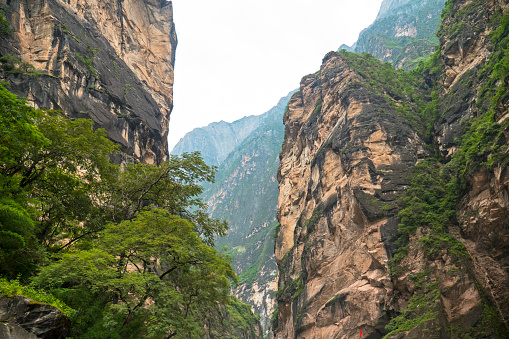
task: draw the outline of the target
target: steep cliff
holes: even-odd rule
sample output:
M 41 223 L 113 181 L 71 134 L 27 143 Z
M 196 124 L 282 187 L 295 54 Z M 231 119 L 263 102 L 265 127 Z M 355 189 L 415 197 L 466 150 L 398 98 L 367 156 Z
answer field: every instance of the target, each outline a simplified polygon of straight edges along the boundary
M 358 53 L 366 52 L 385 62 L 389 62 L 398 68 L 409 69 L 415 67 L 424 56 L 432 54 L 438 41 L 436 34 L 440 20 L 440 14 L 446 0 L 384 0 L 374 23 L 360 33 L 358 40 L 351 46 L 342 45 L 340 49 Z
M 507 142 L 508 132 L 507 49 L 509 26 L 507 1 L 475 1 L 449 0 L 444 11 L 439 50 L 413 73 L 399 71 L 368 56 L 344 52 L 327 54 L 319 72 L 303 78 L 300 91 L 293 96 L 284 118 L 286 129 L 278 177 L 280 190 L 278 216 L 281 226 L 276 239 L 276 256 L 280 274 L 278 284 L 278 312 L 275 316 L 275 334 L 277 338 L 351 338 L 359 336 L 361 329 L 365 338 L 457 338 L 461 337 L 504 338 L 509 336 L 507 287 L 508 281 L 508 209 Z
M 394 210 L 409 181 L 410 168 L 427 154 L 423 138 L 398 110 L 398 103 L 413 101 L 428 90 L 424 84 L 410 83 L 409 90 L 395 90 L 382 96 L 356 69 L 359 62 L 366 71 L 370 65 L 379 70 L 385 69 L 389 81 L 402 85 L 407 79 L 398 79 L 398 73 L 371 57 L 367 60 L 348 52 L 344 54 L 331 53 L 325 59 L 319 73 L 303 78 L 300 92 L 293 96 L 284 119 L 286 130 L 278 177 L 280 184 L 279 208 L 278 215 L 281 227 L 276 240 L 276 257 L 280 271 L 278 295 L 278 314 L 276 332 L 278 338 L 303 337 L 353 337 L 358 334 L 359 323 L 371 327 L 374 333 L 383 329 L 395 302 L 387 264 L 388 256 L 382 238 L 390 242 L 395 224 Z M 416 105 L 408 109 L 418 110 Z
M 132 0 L 83 1 L 71 0 L 1 0 L 0 4 L 13 32 L 3 36 L 0 42 L 0 59 L 3 71 L 3 78 L 9 82 L 11 91 L 27 99 L 38 107 L 61 110 L 70 118 L 91 118 L 97 127 L 105 128 L 110 138 L 122 146 L 123 155 L 150 163 L 159 163 L 168 157 L 167 138 L 169 117 L 172 109 L 173 69 L 177 41 L 174 27 L 171 1 L 151 0 L 136 1 Z

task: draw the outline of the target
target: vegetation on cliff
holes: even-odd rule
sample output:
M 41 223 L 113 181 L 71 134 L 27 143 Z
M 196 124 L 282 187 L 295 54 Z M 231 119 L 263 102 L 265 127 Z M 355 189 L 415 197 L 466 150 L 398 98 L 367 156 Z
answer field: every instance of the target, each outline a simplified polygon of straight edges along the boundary
M 493 45 L 493 53 L 487 62 L 479 70 L 466 73 L 459 81 L 458 86 L 478 88 L 475 98 L 476 115 L 463 125 L 463 130 L 456 142 L 456 149 L 452 157 L 444 157 L 437 149 L 435 157 L 416 166 L 414 175 L 406 196 L 402 201 L 402 209 L 399 213 L 401 223 L 399 228 L 401 248 L 392 260 L 393 274 L 397 275 L 406 269 L 399 264 L 408 252 L 408 238 L 419 229 L 430 229 L 418 239 L 432 259 L 444 251 L 456 258 L 458 269 L 468 271 L 472 265 L 470 257 L 464 246 L 450 231 L 458 228 L 457 208 L 461 198 L 470 190 L 468 178 L 483 168 L 491 172 L 495 167 L 505 168 L 509 162 L 506 139 L 509 128 L 509 120 L 500 121 L 509 93 L 506 80 L 509 70 L 509 14 L 504 15 L 500 6 L 491 19 L 491 27 L 490 41 Z M 503 316 L 495 307 L 493 298 L 478 284 L 483 300 L 484 310 L 478 323 L 470 329 L 466 330 L 450 326 L 449 335 L 472 337 L 480 337 L 492 335 L 502 338 L 507 337 L 507 329 L 502 322 Z M 433 309 L 433 300 L 428 300 L 419 308 L 409 306 L 401 315 L 393 319 L 387 328 L 391 331 L 388 335 L 415 328 L 424 322 L 439 318 L 438 312 L 425 318 L 422 309 Z M 457 90 L 443 91 L 436 70 L 443 67 L 443 61 L 436 55 L 425 64 L 421 64 L 415 75 L 419 77 L 434 76 L 435 90 L 441 94 L 439 99 L 442 116 L 447 110 L 446 104 L 460 100 Z M 469 28 L 461 21 L 467 16 L 486 14 L 483 1 L 472 1 L 461 10 L 454 13 L 459 23 L 455 25 L 443 26 L 440 32 L 441 36 L 451 40 L 456 39 Z M 447 18 L 453 14 L 455 1 L 448 0 L 442 18 Z M 430 284 L 437 283 L 438 278 L 430 272 L 424 275 L 423 282 Z M 432 111 L 440 109 L 434 101 Z M 436 116 L 434 124 L 440 116 Z
M 352 47 L 344 46 L 339 47 L 357 53 L 369 53 L 382 61 L 391 63 L 394 67 L 408 70 L 413 68 L 428 55 L 432 54 L 434 47 L 438 42 L 436 33 L 440 20 L 440 16 L 445 0 L 396 1 L 384 0 L 381 10 L 373 24 L 361 32 L 357 41 Z
M 450 92 L 444 91 L 441 79 L 444 62 L 438 45 L 435 54 L 424 60 L 412 71 L 395 70 L 390 64 L 381 62 L 366 53 L 359 55 L 344 51 L 340 52 L 347 62 L 361 77 L 362 84 L 374 93 L 383 95 L 389 104 L 407 119 L 418 132 L 425 136 L 434 156 L 415 165 L 414 173 L 405 195 L 399 202 L 399 248 L 391 261 L 392 275 L 398 277 L 407 270 L 400 263 L 407 255 L 409 238 L 420 229 L 419 244 L 424 247 L 431 260 L 445 252 L 455 257 L 457 268 L 466 271 L 471 264 L 469 255 L 464 246 L 449 230 L 458 228 L 457 205 L 469 189 L 468 177 L 483 168 L 490 171 L 496 167 L 505 168 L 509 162 L 506 139 L 509 128 L 509 120 L 499 121 L 509 96 L 506 79 L 509 73 L 509 16 L 499 7 L 490 20 L 490 42 L 493 46 L 493 52 L 488 61 L 478 70 L 467 72 Z M 413 295 L 406 309 L 386 327 L 390 332 L 386 337 L 399 332 L 406 332 L 428 322 L 438 320 L 439 312 L 435 305 L 439 294 L 437 272 L 428 271 L 418 274 L 420 290 Z M 471 119 L 465 120 L 455 144 L 457 148 L 451 157 L 443 155 L 435 146 L 435 127 L 439 121 L 452 107 L 455 102 L 461 101 L 462 90 L 457 87 L 477 88 L 475 104 L 477 114 Z M 483 1 L 473 1 L 460 10 L 455 9 L 453 0 L 448 0 L 442 15 L 444 19 L 453 15 L 458 24 L 442 25 L 439 35 L 442 39 L 453 41 L 468 33 L 471 28 L 461 20 L 471 20 L 470 16 L 487 15 Z M 484 311 L 480 322 L 468 332 L 452 326 L 449 330 L 451 335 L 469 335 L 474 336 L 495 334 L 500 337 L 505 337 L 506 330 L 493 306 L 493 300 L 478 286 L 482 293 Z
M 281 231 L 276 239 L 280 271 L 278 298 L 279 312 L 274 315 L 275 336 L 306 336 L 321 333 L 348 336 L 362 328 L 367 336 L 391 338 L 448 337 L 475 338 L 505 338 L 509 336 L 507 298 L 507 184 L 509 121 L 508 117 L 509 21 L 505 2 L 448 0 L 442 16 L 443 23 L 438 34 L 441 43 L 429 58 L 421 58 L 413 71 L 398 70 L 366 53 L 332 52 L 325 57 L 320 71 L 304 78 L 301 84 L 302 93 L 293 97 L 295 108 L 286 115 L 288 140 L 280 161 L 286 165 L 279 184 L 284 199 L 280 199 Z M 385 245 L 384 253 L 391 261 L 375 260 L 378 248 L 372 244 Z M 361 171 L 353 166 L 367 164 Z M 346 201 L 341 201 L 329 192 L 333 192 Z M 408 132 L 403 141 L 397 138 Z M 334 207 L 323 209 L 325 203 Z
M 230 288 L 237 278 L 230 264 L 230 258 L 214 250 L 214 238 L 226 234 L 227 223 L 209 217 L 205 210 L 206 206 L 198 197 L 203 189 L 197 182 L 213 182 L 215 172 L 195 153 L 173 156 L 166 162 L 158 166 L 140 163 L 127 164 L 122 168 L 110 162 L 110 158 L 119 148 L 106 138 L 104 130 L 94 130 L 92 121 L 82 119 L 70 120 L 57 111 L 33 109 L 0 84 L 0 193 L 0 275 L 11 280 L 17 277 L 22 282 L 0 280 L 2 294 L 23 293 L 40 290 L 47 292 L 27 296 L 39 299 L 50 294 L 55 296 L 39 300 L 54 304 L 72 316 L 73 324 L 69 335 L 76 338 L 173 338 L 203 336 L 205 322 L 218 322 L 207 313 L 230 303 Z M 239 306 L 235 300 L 235 311 L 227 312 L 232 318 L 231 327 L 244 320 L 250 324 L 243 327 L 254 331 L 256 323 L 250 310 Z M 235 328 L 222 329 L 223 334 Z

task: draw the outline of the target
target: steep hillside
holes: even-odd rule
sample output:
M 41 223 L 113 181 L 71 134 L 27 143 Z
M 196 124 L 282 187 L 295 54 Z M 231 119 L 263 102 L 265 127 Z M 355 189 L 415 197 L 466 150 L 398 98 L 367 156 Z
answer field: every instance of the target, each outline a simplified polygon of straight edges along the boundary
M 249 134 L 240 145 L 233 150 L 219 168 L 216 177 L 216 184 L 206 185 L 203 197 L 208 203 L 211 216 L 228 221 L 230 229 L 225 237 L 217 240 L 218 249 L 226 245 L 233 258 L 233 265 L 240 278 L 240 285 L 236 291 L 237 296 L 254 307 L 255 313 L 259 315 L 263 327 L 266 332 L 270 325 L 270 317 L 274 309 L 277 271 L 274 255 L 274 232 L 277 222 L 276 218 L 278 190 L 276 176 L 284 131 L 282 120 L 283 114 L 292 92 L 281 100 L 274 108 L 260 116 L 263 120 L 259 127 Z
M 168 123 L 172 107 L 173 69 L 177 41 L 173 21 L 172 2 L 156 0 L 135 1 L 131 0 L 82 1 L 40 0 L 1 0 L 0 2 L 12 33 L 3 35 L 0 42 L 0 60 L 3 78 L 9 82 L 11 91 L 28 99 L 38 107 L 62 110 L 69 118 L 91 118 L 96 126 L 107 129 L 109 138 L 122 145 L 123 154 L 150 163 L 159 163 L 168 157 L 167 145 Z
M 508 273 L 509 187 L 507 142 L 509 134 L 507 81 L 508 77 L 509 7 L 507 0 L 449 0 L 442 15 L 443 23 L 439 33 L 440 49 L 411 73 L 393 69 L 369 56 L 344 52 L 327 54 L 318 73 L 302 78 L 300 91 L 293 96 L 284 117 L 285 135 L 278 177 L 280 191 L 278 216 L 281 226 L 276 239 L 276 257 L 280 274 L 277 293 L 278 307 L 274 326 L 276 338 L 354 338 L 362 331 L 365 338 L 509 338 Z
M 260 115 L 256 116 L 249 116 L 230 123 L 222 121 L 212 123 L 205 127 L 195 129 L 185 135 L 175 146 L 170 154 L 179 155 L 188 152 L 199 151 L 207 164 L 215 166 L 219 166 L 235 148 L 241 144 L 244 139 L 260 126 L 262 125 L 266 115 Z
M 397 68 L 409 69 L 415 67 L 419 61 L 423 60 L 424 56 L 432 54 L 438 42 L 436 32 L 440 23 L 440 14 L 446 0 L 383 0 L 379 13 L 374 23 L 361 32 L 356 43 L 350 47 L 343 44 L 340 48 L 351 52 L 362 53 L 366 52 L 385 62 L 391 63 Z

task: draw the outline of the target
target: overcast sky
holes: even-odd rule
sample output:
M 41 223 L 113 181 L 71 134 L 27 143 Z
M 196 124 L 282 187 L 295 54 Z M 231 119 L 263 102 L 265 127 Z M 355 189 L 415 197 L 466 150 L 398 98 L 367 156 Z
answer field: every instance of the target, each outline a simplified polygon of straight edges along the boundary
M 190 130 L 223 120 L 231 122 L 245 116 L 262 114 L 277 104 L 278 100 L 292 90 L 298 88 L 301 77 L 319 70 L 323 56 L 331 50 L 337 50 L 342 43 L 350 45 L 355 42 L 361 30 L 373 22 L 378 12 L 382 0 L 189 0 L 173 0 L 174 17 L 178 38 L 175 69 L 174 106 L 169 129 L 169 150 Z

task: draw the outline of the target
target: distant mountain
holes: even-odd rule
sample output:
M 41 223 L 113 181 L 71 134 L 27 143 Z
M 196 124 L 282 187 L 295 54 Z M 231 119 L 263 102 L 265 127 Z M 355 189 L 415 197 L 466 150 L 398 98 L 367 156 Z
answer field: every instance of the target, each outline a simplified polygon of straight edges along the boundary
M 223 121 L 212 123 L 205 127 L 197 128 L 186 134 L 176 145 L 170 153 L 174 155 L 179 155 L 186 152 L 200 151 L 205 162 L 209 165 L 219 166 L 234 149 L 253 131 L 260 126 L 264 119 L 265 115 L 249 116 L 230 123 Z
M 218 169 L 215 184 L 206 185 L 202 197 L 209 205 L 210 216 L 220 218 L 229 222 L 230 229 L 225 237 L 216 240 L 218 249 L 226 246 L 233 259 L 233 266 L 240 277 L 240 285 L 236 292 L 237 296 L 254 307 L 255 313 L 260 315 L 260 320 L 266 333 L 270 325 L 270 319 L 274 306 L 277 270 L 274 254 L 274 232 L 277 225 L 276 211 L 279 192 L 276 175 L 279 164 L 279 155 L 284 137 L 284 127 L 282 118 L 288 102 L 294 90 L 273 108 L 261 116 L 260 125 L 254 130 L 231 152 Z
M 274 255 L 274 233 L 277 223 L 276 213 L 279 192 L 276 175 L 279 164 L 279 155 L 284 137 L 283 115 L 291 96 L 295 91 L 280 99 L 277 105 L 262 115 L 245 117 L 232 123 L 221 122 L 213 123 L 205 127 L 195 129 L 184 136 L 170 154 L 181 154 L 185 152 L 200 151 L 207 164 L 218 166 L 215 184 L 205 184 L 202 197 L 209 205 L 209 212 L 212 217 L 228 221 L 230 229 L 225 237 L 216 240 L 217 249 L 225 247 L 233 259 L 233 266 L 239 275 L 240 283 L 236 293 L 240 299 L 252 305 L 256 314 L 259 314 L 264 331 L 267 335 L 270 325 L 270 317 L 274 309 L 275 299 L 277 268 Z
M 436 33 L 441 20 L 441 13 L 446 0 L 384 0 L 374 23 L 360 33 L 358 40 L 352 46 L 342 45 L 339 50 L 344 49 L 351 52 L 361 53 L 366 52 L 385 62 L 391 62 L 396 68 L 410 69 L 414 67 L 424 58 L 434 52 L 434 48 L 439 43 Z

